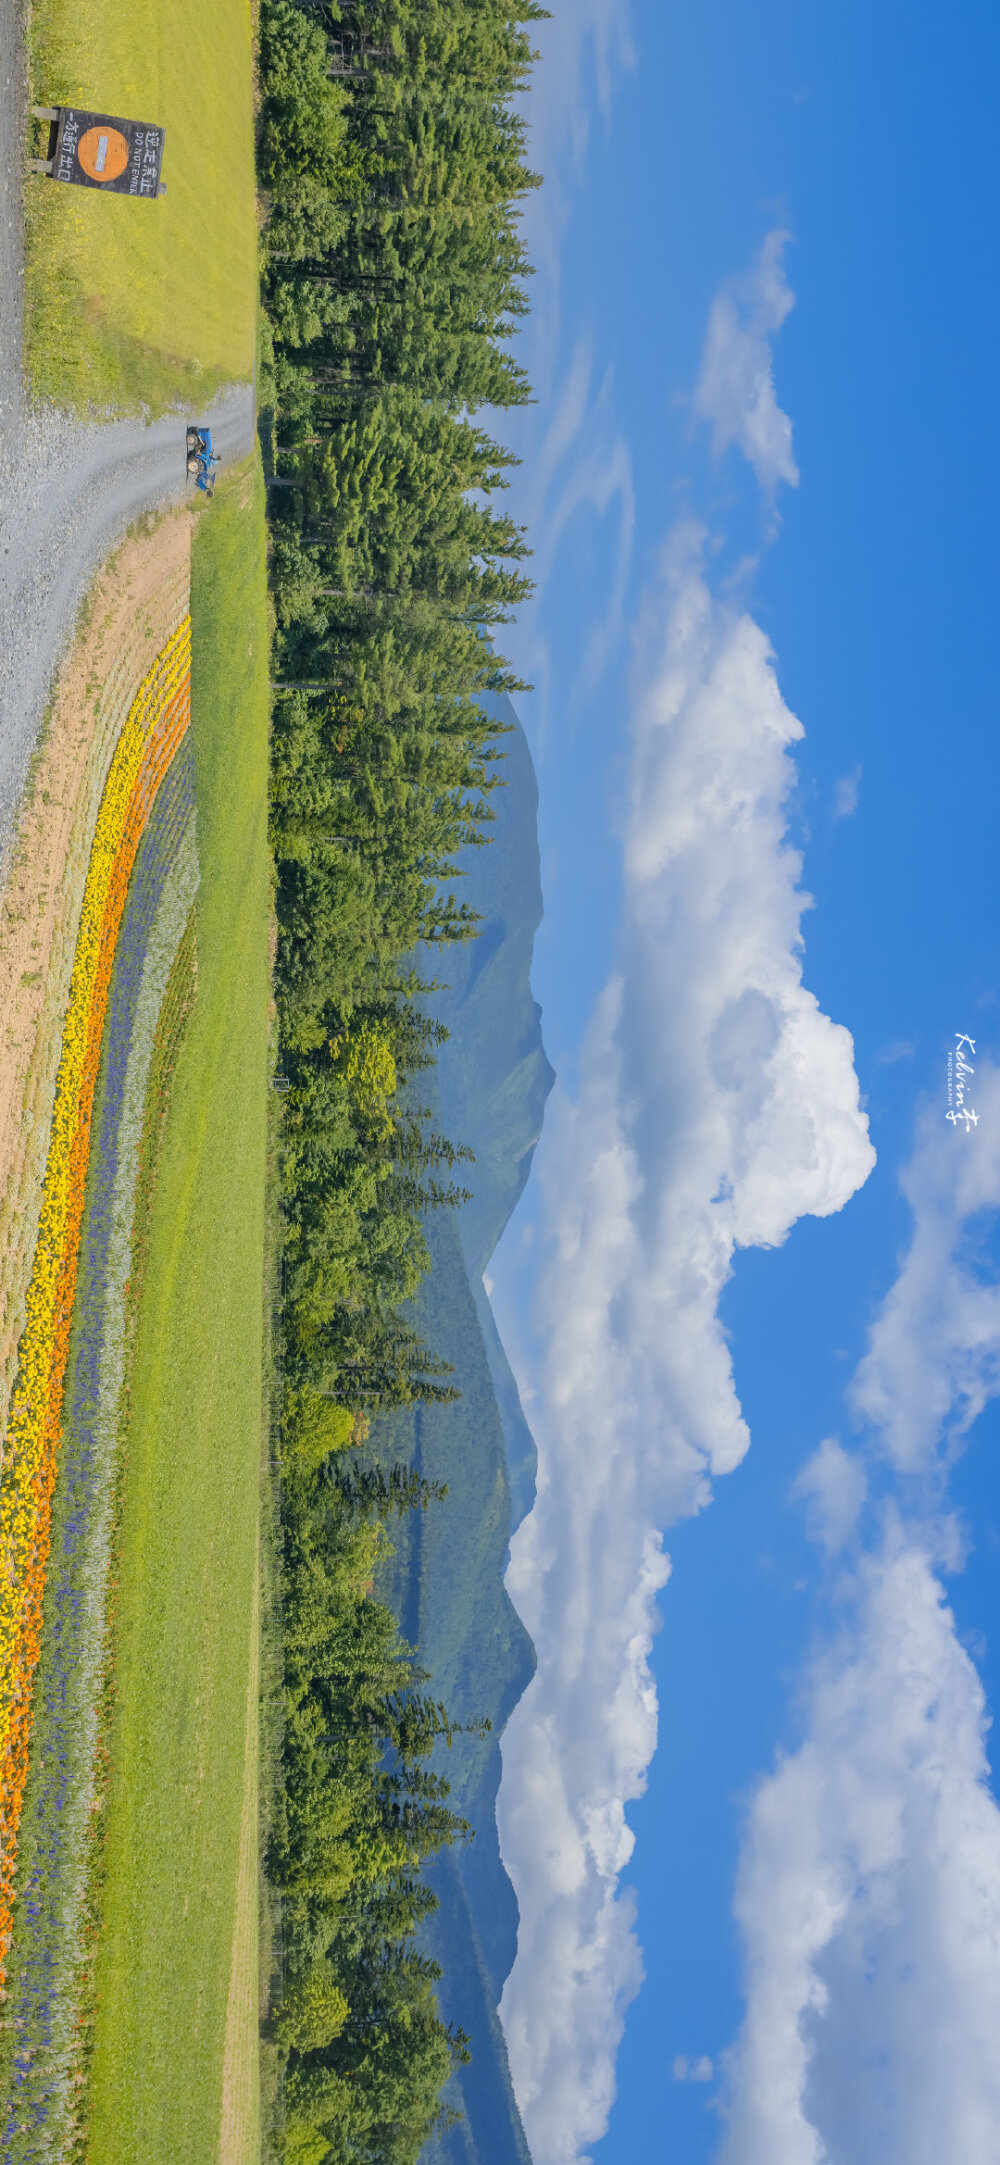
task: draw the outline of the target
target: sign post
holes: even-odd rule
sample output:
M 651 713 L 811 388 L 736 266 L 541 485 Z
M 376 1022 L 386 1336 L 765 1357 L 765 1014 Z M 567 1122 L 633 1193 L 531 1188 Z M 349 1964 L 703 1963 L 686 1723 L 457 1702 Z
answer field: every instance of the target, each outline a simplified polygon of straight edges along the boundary
M 49 108 L 35 107 L 35 117 L 50 121 L 49 156 L 44 160 L 29 160 L 30 168 L 64 183 L 149 199 L 166 192 L 160 177 L 165 131 L 156 125 L 68 106 Z

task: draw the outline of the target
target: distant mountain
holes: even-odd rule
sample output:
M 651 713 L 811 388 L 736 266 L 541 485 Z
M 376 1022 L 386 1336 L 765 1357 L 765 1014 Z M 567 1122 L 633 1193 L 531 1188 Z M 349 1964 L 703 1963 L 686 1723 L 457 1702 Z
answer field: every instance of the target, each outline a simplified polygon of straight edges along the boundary
M 537 785 L 527 741 L 508 698 L 491 702 L 508 733 L 499 740 L 504 754 L 503 786 L 493 791 L 491 841 L 461 854 L 462 898 L 479 912 L 483 921 L 478 939 L 437 953 L 451 986 L 433 1004 L 452 1035 L 440 1057 L 437 1076 L 445 1119 L 459 1124 L 477 1152 L 473 1201 L 461 1213 L 462 1242 L 470 1275 L 481 1276 L 525 1184 L 554 1076 L 543 1049 L 539 1008 L 531 993 L 530 972 L 534 937 L 542 915 L 537 819 Z
M 371 1448 L 381 1460 L 407 1459 L 429 1479 L 448 1482 L 448 1498 L 398 1525 L 395 1554 L 382 1568 L 380 1584 L 455 1721 L 490 1718 L 490 1736 L 459 1736 L 440 1762 L 452 1785 L 452 1803 L 476 1827 L 475 1841 L 440 1858 L 433 1877 L 440 1906 L 426 1928 L 425 1946 L 442 1965 L 441 2013 L 469 2033 L 473 2060 L 451 2086 L 462 2121 L 425 2151 L 423 2165 L 531 2165 L 511 2083 L 497 2006 L 516 1951 L 517 1903 L 500 1858 L 496 1822 L 501 1730 L 534 1672 L 534 1649 L 503 1587 L 511 1532 L 532 1504 L 535 1478 L 535 1448 L 483 1286 L 482 1274 L 524 1187 L 552 1081 L 529 979 L 534 936 L 542 914 L 535 777 L 527 742 L 508 699 L 495 702 L 498 719 L 506 723 L 504 787 L 496 791 L 490 844 L 464 853 L 462 894 L 484 918 L 480 938 L 432 960 L 451 983 L 431 1004 L 451 1033 L 439 1056 L 436 1085 L 444 1131 L 475 1150 L 475 1164 L 460 1170 L 474 1197 L 459 1213 L 436 1212 L 428 1226 L 433 1268 L 414 1306 L 416 1324 L 434 1351 L 452 1362 L 462 1397 L 452 1405 L 408 1408 L 376 1423 Z
M 473 1189 L 473 1201 L 459 1213 L 459 1230 L 504 1431 L 514 1530 L 534 1501 L 536 1452 L 481 1278 L 526 1184 L 554 1075 L 543 1049 L 540 1010 L 531 993 L 530 973 L 534 937 L 543 913 L 537 827 L 538 787 L 526 738 L 509 698 L 492 702 L 510 732 L 503 738 L 505 787 L 494 792 L 495 821 L 490 845 L 463 853 L 464 896 L 483 917 L 480 938 L 448 954 L 449 992 L 437 997 L 435 1010 L 451 1034 L 439 1058 L 438 1083 L 445 1132 L 471 1145 L 477 1160 L 463 1184 Z

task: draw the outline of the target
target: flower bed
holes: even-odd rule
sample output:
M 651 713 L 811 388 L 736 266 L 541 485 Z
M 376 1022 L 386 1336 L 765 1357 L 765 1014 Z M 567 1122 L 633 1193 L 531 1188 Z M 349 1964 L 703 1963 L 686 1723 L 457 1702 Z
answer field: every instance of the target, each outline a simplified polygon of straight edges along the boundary
M 186 616 L 138 689 L 111 763 L 94 833 L 65 1022 L 40 1221 L 0 1483 L 0 1965 L 4 1965 L 11 1942 L 18 1831 L 27 1770 L 33 1682 L 38 1659 L 67 1356 L 75 1293 L 94 1094 L 118 935 L 136 855 L 161 784 L 189 723 L 190 625 Z
M 0 2114 L 0 2159 L 66 2160 L 82 2140 L 80 2075 L 86 2068 L 94 1943 L 94 1877 L 102 1823 L 99 1705 L 108 1682 L 108 1587 L 125 1361 L 126 1302 L 134 1277 L 134 1225 L 140 1143 L 151 1066 L 168 980 L 191 914 L 198 879 L 190 740 L 183 741 L 157 798 L 135 866 L 117 943 L 97 1091 L 63 1411 L 63 1433 L 52 1515 L 52 1543 L 45 1596 L 41 1652 L 34 1688 L 30 1761 L 20 1825 L 14 1936 L 9 1954 L 6 2013 L 14 2034 L 0 2040 L 0 2093 L 8 2099 L 6 2119 Z

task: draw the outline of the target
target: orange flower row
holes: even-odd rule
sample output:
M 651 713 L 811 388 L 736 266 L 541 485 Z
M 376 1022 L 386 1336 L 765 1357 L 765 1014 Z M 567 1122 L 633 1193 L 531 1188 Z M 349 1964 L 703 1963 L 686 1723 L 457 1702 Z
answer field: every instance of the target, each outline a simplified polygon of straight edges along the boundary
M 18 1830 L 28 1765 L 32 1685 L 39 1654 L 63 1397 L 89 1157 L 93 1102 L 117 939 L 133 865 L 158 789 L 187 727 L 190 713 L 190 624 L 185 617 L 144 682 L 128 715 L 105 785 L 91 852 L 60 1062 L 42 1209 L 0 1486 L 0 1982 L 11 1939 Z

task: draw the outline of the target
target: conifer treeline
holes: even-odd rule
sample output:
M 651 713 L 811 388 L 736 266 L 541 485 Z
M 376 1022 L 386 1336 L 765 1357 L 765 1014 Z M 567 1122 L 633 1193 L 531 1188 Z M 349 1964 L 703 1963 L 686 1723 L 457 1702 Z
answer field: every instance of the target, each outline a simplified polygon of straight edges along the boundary
M 284 1740 L 267 1867 L 280 1906 L 283 1982 L 271 2022 L 284 2073 L 276 2149 L 298 2165 L 411 2165 L 435 2121 L 441 2087 L 466 2045 L 436 2015 L 433 1968 L 417 1954 L 413 1935 L 433 1901 L 420 1876 L 423 1859 L 466 1832 L 426 1760 L 448 1724 L 370 1583 L 383 1520 L 430 1497 L 404 1473 L 348 1475 L 340 1452 L 363 1432 L 368 1411 L 451 1393 L 446 1373 L 399 1312 L 426 1268 L 425 1209 L 461 1200 L 460 1151 L 435 1132 L 415 1078 L 432 1061 L 438 1034 L 421 1009 L 412 950 L 475 936 L 475 918 L 450 889 L 457 849 L 486 840 L 500 747 L 477 702 L 483 691 L 517 688 L 492 646 L 492 629 L 526 593 L 524 535 L 495 503 L 511 461 L 475 417 L 529 395 L 507 341 L 526 305 L 518 201 L 533 183 L 513 102 L 532 58 L 526 25 L 543 12 L 528 0 L 263 0 L 259 169 L 267 219 L 262 291 L 274 346 L 274 470 L 269 483 L 271 584 L 275 607 L 272 835 L 277 874 L 279 1028 L 284 1072 L 281 1559 L 284 1624 Z

